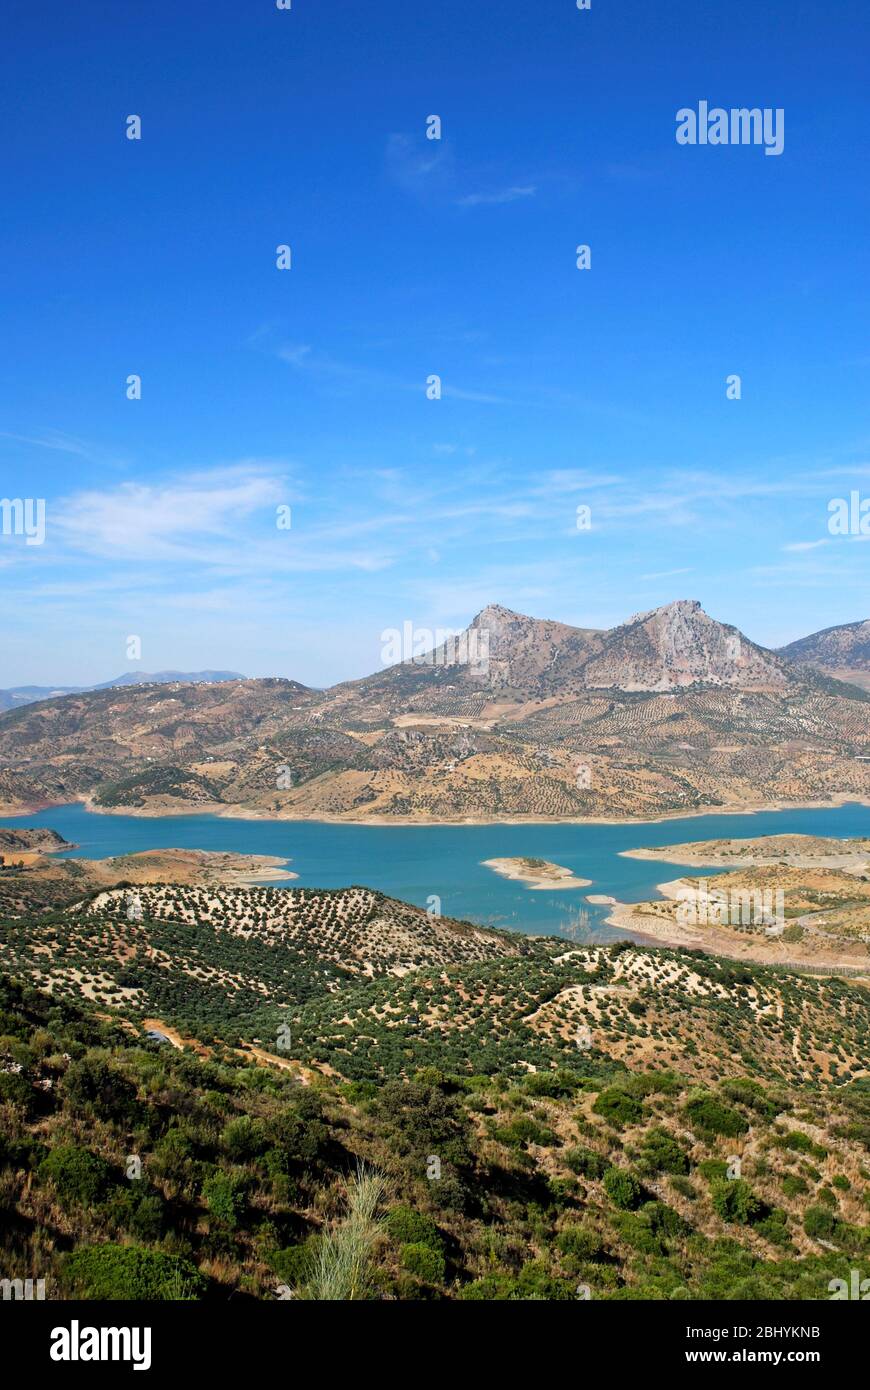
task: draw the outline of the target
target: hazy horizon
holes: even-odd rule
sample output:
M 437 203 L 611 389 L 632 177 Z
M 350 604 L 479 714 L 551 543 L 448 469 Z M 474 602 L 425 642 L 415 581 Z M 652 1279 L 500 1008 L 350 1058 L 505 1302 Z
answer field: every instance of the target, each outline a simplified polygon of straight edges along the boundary
M 0 689 L 18 689 L 30 687 L 57 688 L 76 686 L 96 686 L 121 681 L 130 676 L 137 676 L 144 681 L 149 676 L 185 675 L 202 676 L 207 673 L 215 674 L 228 679 L 240 678 L 247 679 L 267 679 L 272 678 L 292 680 L 314 688 L 327 688 L 325 684 L 321 686 L 313 682 L 308 682 L 291 673 L 275 670 L 266 670 L 255 672 L 243 671 L 231 672 L 224 668 L 204 668 L 195 671 L 178 668 L 156 668 L 152 673 L 133 667 L 127 667 L 115 676 L 99 677 L 91 681 L 82 681 L 78 682 L 61 680 L 52 682 L 22 681 L 12 680 L 3 685 Z M 329 682 L 329 685 L 360 679 L 381 669 L 385 669 L 394 663 L 383 658 L 384 644 L 381 640 L 382 633 L 379 637 L 379 656 L 371 670 L 361 671 L 352 675 L 340 677 L 337 681 Z M 553 621 L 552 615 L 538 614 L 523 614 L 538 621 Z M 718 621 L 728 626 L 736 626 L 727 618 L 711 614 Z M 767 647 L 766 643 L 760 642 L 750 633 L 742 633 L 758 646 Z M 458 628 L 450 631 L 462 631 L 478 614 L 473 614 Z M 860 618 L 848 620 L 843 624 L 835 624 L 841 626 L 866 621 Z M 692 601 L 685 595 L 682 600 L 674 599 L 666 601 L 664 606 L 680 601 Z M 437 637 L 443 629 L 436 628 L 428 630 Z M 589 624 L 578 623 L 569 625 L 589 629 Z M 638 615 L 627 615 L 621 622 L 628 623 L 631 618 Z M 799 632 L 797 638 L 812 635 L 807 632 Z M 563 622 L 567 620 L 557 619 Z

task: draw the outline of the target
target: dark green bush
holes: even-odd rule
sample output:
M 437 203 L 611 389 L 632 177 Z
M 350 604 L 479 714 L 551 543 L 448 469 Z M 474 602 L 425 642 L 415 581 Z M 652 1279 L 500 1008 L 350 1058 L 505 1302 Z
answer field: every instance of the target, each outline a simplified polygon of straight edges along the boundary
M 201 1297 L 205 1289 L 205 1281 L 191 1262 L 159 1252 L 134 1246 L 102 1245 L 81 1248 L 65 1258 L 62 1276 L 77 1296 L 94 1300 L 191 1301 Z
M 427 1244 L 417 1242 L 403 1245 L 401 1251 L 401 1258 L 404 1268 L 422 1280 L 430 1284 L 442 1284 L 445 1276 L 445 1259 L 443 1253 Z
M 743 1179 L 728 1180 L 716 1179 L 711 1186 L 711 1199 L 714 1210 L 725 1221 L 746 1225 L 761 1220 L 768 1212 L 768 1208 L 753 1192 L 749 1184 Z
M 407 1206 L 399 1206 L 391 1209 L 386 1216 L 386 1227 L 391 1238 L 400 1245 L 425 1245 L 436 1251 L 441 1251 L 443 1247 L 443 1240 L 434 1221 L 429 1217 Z
M 203 1196 L 216 1219 L 229 1230 L 235 1229 L 245 1206 L 244 1183 L 238 1175 L 217 1171 L 203 1183 Z
M 736 1137 L 747 1132 L 749 1125 L 740 1113 L 723 1103 L 710 1093 L 699 1093 L 690 1098 L 685 1107 L 685 1111 L 689 1122 L 703 1137 L 716 1136 Z
M 644 1194 L 642 1185 L 634 1175 L 624 1168 L 611 1167 L 604 1173 L 604 1186 L 613 1204 L 620 1209 L 629 1210 L 633 1209 L 640 1205 Z
M 594 1112 L 602 1116 L 615 1128 L 620 1128 L 627 1124 L 636 1122 L 642 1117 L 643 1111 L 639 1102 L 623 1090 L 614 1087 L 601 1092 L 596 1099 L 592 1108 Z
M 91 1205 L 99 1203 L 107 1193 L 114 1176 L 112 1168 L 104 1159 L 88 1150 L 72 1145 L 60 1145 L 50 1151 L 39 1167 L 39 1177 L 54 1187 L 61 1205 L 86 1204 Z
M 687 1153 L 672 1135 L 660 1128 L 652 1128 L 646 1132 L 641 1142 L 638 1166 L 641 1173 L 651 1176 L 659 1172 L 665 1172 L 670 1174 L 685 1175 L 689 1173 L 689 1161 Z

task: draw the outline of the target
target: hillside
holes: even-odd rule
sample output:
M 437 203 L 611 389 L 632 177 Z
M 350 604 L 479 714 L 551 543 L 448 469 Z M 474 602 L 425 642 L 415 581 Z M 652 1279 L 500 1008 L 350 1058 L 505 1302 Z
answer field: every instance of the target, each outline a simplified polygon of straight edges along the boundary
M 727 962 L 634 948 L 569 951 L 543 943 L 527 960 L 513 955 L 348 983 L 340 996 L 322 993 L 293 1013 L 292 1052 L 308 1069 L 262 1052 L 241 1057 L 223 1042 L 160 1044 L 125 1020 L 126 1000 L 111 1017 L 0 978 L 0 1278 L 46 1278 L 48 1297 L 177 1299 L 372 1298 L 396 1300 L 827 1299 L 832 1278 L 868 1277 L 868 1161 L 870 1094 L 859 1054 L 867 1027 L 867 996 L 847 984 L 736 970 Z M 373 1193 L 362 1280 L 338 1294 L 322 1242 L 349 1239 L 348 1205 L 359 1207 L 358 1164 Z
M 56 850 L 73 848 L 52 830 L 13 831 L 0 827 L 0 917 L 14 917 L 48 911 L 80 902 L 85 895 L 122 882 L 129 886 L 156 883 L 215 885 L 238 885 L 294 879 L 297 875 L 285 867 L 286 861 L 275 856 L 177 849 L 143 851 L 94 861 L 85 858 L 63 859 L 55 857 Z M 33 837 L 41 846 L 40 850 L 3 849 L 3 838 Z
M 38 913 L 22 907 L 0 922 L 0 969 L 26 976 L 58 998 L 84 999 L 122 1009 L 129 1018 L 157 1014 L 170 1023 L 195 1032 L 273 1043 L 292 1003 L 338 992 L 358 979 L 403 974 L 425 965 L 440 967 L 532 952 L 528 939 L 438 917 L 365 888 L 326 890 L 235 887 L 224 869 L 208 881 L 167 883 L 137 882 L 102 891 L 83 875 L 73 906 L 57 903 Z M 103 861 L 102 882 L 117 881 L 128 871 L 129 862 Z
M 691 866 L 697 871 L 657 885 L 662 897 L 648 902 L 614 905 L 608 919 L 610 924 L 652 940 L 716 952 L 747 963 L 782 964 L 822 973 L 826 970 L 870 984 L 870 839 L 860 838 L 842 840 L 809 835 L 789 834 L 742 839 L 723 839 L 621 851 L 627 857 Z
M 245 679 L 239 673 L 228 671 L 203 671 L 190 673 L 175 671 L 150 672 L 126 672 L 117 678 L 91 686 L 59 687 L 20 686 L 0 691 L 0 710 L 12 709 L 36 702 L 61 696 L 130 685 L 177 682 L 192 683 L 204 683 Z
M 842 681 L 849 681 L 865 689 L 870 689 L 870 620 L 862 620 L 825 629 L 798 640 L 781 649 L 778 655 L 792 662 L 806 664 Z
M 155 814 L 209 810 L 295 818 L 427 820 L 645 817 L 717 808 L 868 798 L 870 788 L 870 694 L 802 665 L 794 665 L 707 616 L 697 603 L 681 600 L 604 633 L 533 619 L 495 607 L 483 610 L 458 640 L 361 680 L 319 691 L 278 679 L 118 688 L 49 700 L 0 715 L 0 815 L 81 798 L 100 810 Z
M 870 995 L 852 981 L 742 964 L 690 950 L 588 945 L 489 930 L 431 915 L 364 888 L 323 891 L 239 885 L 258 857 L 162 851 L 100 862 L 97 887 L 88 861 L 47 861 L 82 864 L 80 896 L 62 905 L 6 909 L 0 934 L 0 1279 L 45 1278 L 49 1297 L 177 1299 L 370 1298 L 408 1300 L 826 1299 L 831 1279 L 870 1273 L 870 1077 L 866 1054 Z M 357 1232 L 367 1199 L 364 1277 L 336 1294 L 333 1247 Z M 162 868 L 182 881 L 147 881 Z M 30 869 L 9 876 L 33 882 Z
M 47 854 L 64 851 L 76 848 L 56 832 L 47 828 L 13 828 L 0 826 L 0 855 L 11 859 L 16 853 L 29 854 Z

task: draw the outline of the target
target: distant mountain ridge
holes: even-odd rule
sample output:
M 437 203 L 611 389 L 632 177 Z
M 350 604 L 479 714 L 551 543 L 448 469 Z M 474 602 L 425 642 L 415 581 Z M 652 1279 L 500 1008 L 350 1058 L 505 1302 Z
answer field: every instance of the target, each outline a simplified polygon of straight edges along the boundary
M 463 634 L 366 677 L 320 691 L 283 678 L 119 685 L 32 703 L 0 715 L 0 814 L 13 815 L 77 798 L 100 810 L 149 814 L 199 810 L 279 818 L 414 821 L 620 818 L 870 798 L 870 692 L 754 643 L 733 626 L 711 618 L 696 600 L 677 600 L 604 631 L 529 617 L 494 604 L 482 609 Z
M 112 680 L 91 686 L 57 687 L 20 686 L 0 691 L 0 711 L 17 707 L 42 700 L 56 698 L 60 696 L 138 684 L 179 682 L 192 683 L 204 683 L 246 679 L 241 673 L 224 671 L 205 671 L 190 673 L 174 671 L 164 671 L 156 673 L 128 672 Z

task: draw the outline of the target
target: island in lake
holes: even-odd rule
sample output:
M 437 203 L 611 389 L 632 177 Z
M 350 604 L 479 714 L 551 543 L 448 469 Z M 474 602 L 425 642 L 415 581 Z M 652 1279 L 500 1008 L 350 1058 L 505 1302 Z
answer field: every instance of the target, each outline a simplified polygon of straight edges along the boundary
M 522 882 L 528 887 L 534 890 L 546 890 L 589 887 L 591 880 L 575 876 L 570 869 L 537 857 L 514 857 L 512 858 L 495 858 L 482 861 L 483 865 L 504 877 Z

